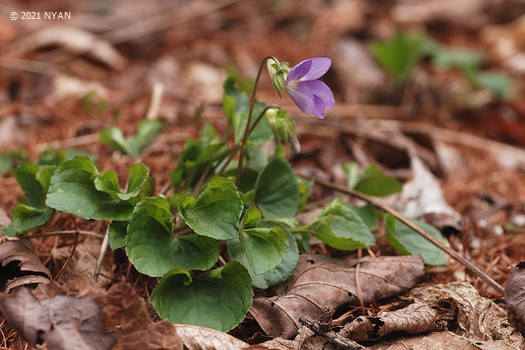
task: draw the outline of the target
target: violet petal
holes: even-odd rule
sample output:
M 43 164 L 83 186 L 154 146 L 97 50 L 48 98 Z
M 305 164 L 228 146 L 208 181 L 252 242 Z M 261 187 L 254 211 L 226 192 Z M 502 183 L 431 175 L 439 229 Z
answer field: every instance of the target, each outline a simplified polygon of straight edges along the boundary
M 286 79 L 286 84 L 287 84 L 293 81 L 298 81 L 301 79 L 310 71 L 312 63 L 311 58 L 309 59 L 304 60 L 291 69 L 290 73 L 289 74 Z
M 311 114 L 315 108 L 314 95 L 309 86 L 307 82 L 298 82 L 287 85 L 287 92 L 291 98 L 304 114 Z
M 321 119 L 324 119 L 324 115 L 325 105 L 323 101 L 320 97 L 314 95 L 314 100 L 315 106 L 313 112 L 314 115 Z
M 323 82 L 318 80 L 307 82 L 313 94 L 321 98 L 324 104 L 324 110 L 328 110 L 333 108 L 335 104 L 335 99 L 333 94 L 330 88 Z
M 321 77 L 327 72 L 331 65 L 331 59 L 324 57 L 317 57 L 308 59 L 300 63 L 295 67 L 292 70 L 287 78 L 287 83 L 292 80 L 309 81 L 315 80 Z M 310 69 L 304 74 L 305 68 L 302 64 L 307 61 L 309 61 L 309 65 L 306 66 Z M 298 70 L 297 74 L 292 75 L 292 74 L 297 67 Z M 292 78 L 289 77 L 292 76 Z

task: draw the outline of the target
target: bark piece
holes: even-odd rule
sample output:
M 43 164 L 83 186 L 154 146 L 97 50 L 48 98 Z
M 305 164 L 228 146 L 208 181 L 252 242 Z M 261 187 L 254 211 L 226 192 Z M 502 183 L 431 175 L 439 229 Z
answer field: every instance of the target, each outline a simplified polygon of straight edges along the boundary
M 33 251 L 29 248 L 21 241 L 5 241 L 0 244 L 0 291 L 9 292 L 19 286 L 48 282 L 51 277 L 50 273 L 47 268 L 43 265 Z
M 347 323 L 339 333 L 339 335 L 355 341 L 366 341 L 378 339 L 392 332 L 399 331 L 411 334 L 421 334 L 443 329 L 439 322 L 438 312 L 427 304 L 422 302 L 416 302 L 402 309 L 389 312 L 385 312 L 377 316 L 361 316 L 349 323 Z
M 337 259 L 316 255 L 302 254 L 300 258 L 297 268 L 290 278 L 278 288 L 276 296 L 255 298 L 250 311 L 264 331 L 270 336 L 288 338 L 295 336 L 300 326 L 299 318 L 306 315 L 313 319 L 319 319 L 323 314 L 323 308 L 331 308 L 335 310 L 339 306 L 345 304 L 359 305 L 359 294 L 356 279 L 356 265 L 360 264 L 358 280 L 360 281 L 362 293 L 361 298 L 365 304 L 397 294 L 413 287 L 417 281 L 424 273 L 424 264 L 420 256 L 365 258 L 359 260 Z

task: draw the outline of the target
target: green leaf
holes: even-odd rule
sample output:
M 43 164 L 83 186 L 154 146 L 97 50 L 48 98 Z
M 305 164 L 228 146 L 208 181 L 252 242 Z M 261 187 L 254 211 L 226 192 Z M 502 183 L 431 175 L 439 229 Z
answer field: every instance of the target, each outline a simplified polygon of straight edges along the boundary
M 313 220 L 309 227 L 310 232 L 327 244 L 337 249 L 344 250 L 352 250 L 360 248 L 366 248 L 376 242 L 375 239 L 362 219 L 352 208 L 346 205 L 337 198 L 336 198 Z
M 45 201 L 46 191 L 44 187 L 40 181 L 38 181 L 37 176 L 40 170 L 38 166 L 29 162 L 24 162 L 15 170 L 14 175 L 21 188 L 25 191 L 25 195 L 27 199 L 27 204 L 33 207 L 38 208 L 45 208 Z
M 493 71 L 477 72 L 476 85 L 480 87 L 488 90 L 495 96 L 502 98 L 510 96 L 511 90 L 511 81 L 508 75 L 502 72 Z
M 368 195 L 375 196 L 384 196 L 399 192 L 402 190 L 402 186 L 400 182 L 393 178 L 385 174 L 372 164 L 370 164 L 360 177 L 357 183 L 354 188 L 355 190 Z
M 247 254 L 245 248 L 241 243 L 238 237 L 228 241 L 228 253 L 231 259 L 238 261 L 246 268 L 251 277 L 253 286 L 260 288 L 265 289 L 272 285 L 276 285 L 286 280 L 294 271 L 299 258 L 298 248 L 294 237 L 289 231 L 282 227 L 281 228 L 286 231 L 288 244 L 286 254 L 281 262 L 277 266 L 262 274 L 256 274 L 248 261 Z M 270 229 L 278 225 L 278 223 L 266 220 L 264 220 L 258 223 L 258 228 L 265 228 Z
M 127 227 L 130 221 L 111 221 L 109 228 L 108 236 L 109 242 L 109 247 L 113 250 L 126 246 Z
M 259 209 L 255 208 L 248 208 L 244 216 L 243 221 L 243 225 L 244 227 L 253 226 L 262 219 L 262 215 Z
M 431 54 L 433 64 L 440 68 L 460 68 L 458 69 L 472 68 L 477 69 L 485 59 L 484 54 L 481 52 L 472 50 L 455 48 L 446 48 L 439 45 Z
M 100 143 L 104 144 L 127 155 L 132 155 L 133 153 L 128 144 L 121 130 L 115 127 L 111 127 L 105 129 L 101 132 L 99 137 Z
M 229 151 L 224 142 L 208 144 L 201 140 L 189 139 L 186 143 L 184 148 L 179 157 L 179 160 L 177 166 L 170 174 L 170 180 L 175 190 L 179 190 L 183 187 L 188 188 L 194 185 L 199 179 L 204 171 L 208 166 L 209 162 L 215 162 L 223 158 Z
M 120 199 L 125 201 L 138 196 L 142 185 L 147 179 L 149 174 L 149 169 L 144 164 L 139 163 L 131 165 L 130 172 L 128 179 L 127 192 L 123 195 L 120 189 L 116 172 L 112 170 L 109 170 L 97 176 L 94 181 L 95 186 L 97 190 L 105 192 L 109 194 L 116 199 Z
M 239 192 L 233 183 L 227 179 L 220 177 L 215 177 L 208 183 L 196 199 L 195 206 L 191 208 L 184 208 L 182 205 L 178 204 L 179 213 L 189 227 L 190 226 L 197 234 L 217 239 L 231 239 L 237 235 L 239 222 L 243 209 L 243 204 L 240 198 Z
M 297 177 L 298 186 L 299 190 L 299 204 L 298 209 L 300 210 L 304 210 L 311 192 L 314 182 L 314 180 L 309 180 L 299 177 Z
M 177 237 L 172 234 L 173 224 L 168 202 L 162 198 L 147 198 L 136 205 L 128 227 L 126 250 L 128 257 L 138 271 L 151 276 L 161 276 L 172 269 L 177 268 L 182 268 L 204 270 L 211 268 L 218 259 L 219 251 L 218 242 L 212 239 L 194 234 Z
M 156 137 L 162 130 L 164 126 L 162 122 L 158 120 L 154 119 L 144 119 L 139 122 L 137 133 L 135 136 L 129 138 L 127 141 L 128 146 L 133 156 L 138 157 L 143 150 L 149 145 L 151 144 Z
M 385 217 L 386 230 L 387 238 L 394 248 L 404 255 L 413 255 L 420 254 L 427 265 L 443 265 L 447 263 L 445 253 L 439 248 L 432 243 L 421 236 L 403 223 L 396 220 L 392 215 L 388 214 Z M 417 220 L 411 219 L 412 222 L 442 242 L 444 242 L 444 238 L 440 232 L 432 226 L 423 222 Z
M 12 212 L 12 224 L 17 233 L 24 233 L 38 228 L 43 225 L 48 221 L 52 214 L 53 210 L 49 208 L 36 208 L 22 203 L 18 203 L 14 208 Z
M 47 205 L 55 209 L 75 214 L 86 219 L 107 220 L 127 220 L 131 215 L 133 208 L 130 204 L 113 198 L 109 194 L 97 190 L 95 186 L 94 181 L 98 173 L 97 169 L 88 157 L 82 156 L 65 162 L 62 166 L 58 167 L 52 177 L 46 201 Z
M 239 262 L 229 262 L 224 266 L 193 277 L 188 271 L 181 269 L 174 269 L 164 275 L 159 283 L 152 293 L 152 302 L 161 317 L 169 319 L 172 323 L 181 324 L 189 324 L 211 328 L 221 331 L 226 332 L 232 329 L 243 320 L 253 300 L 253 294 L 250 277 L 245 268 Z
M 376 214 L 371 204 L 367 204 L 363 206 L 358 206 L 348 203 L 345 204 L 352 210 L 359 215 L 370 231 L 372 231 L 376 229 L 378 225 L 377 215 Z
M 274 268 L 283 261 L 288 249 L 288 242 L 287 231 L 279 225 L 271 228 L 258 228 L 246 229 L 240 232 L 240 241 L 246 253 L 247 259 L 252 269 L 255 274 L 263 274 Z
M 10 152 L 0 155 L 0 175 L 8 175 L 17 167 L 19 163 L 28 159 L 28 153 L 24 150 L 18 150 Z
M 270 162 L 260 174 L 255 187 L 255 203 L 261 210 L 265 218 L 270 219 L 276 219 L 281 218 L 294 217 L 298 209 L 299 203 L 299 188 L 295 174 L 289 163 L 285 159 L 275 158 Z
M 12 224 L 9 225 L 2 228 L 2 234 L 6 236 L 7 237 L 16 237 L 17 233 L 15 229 L 14 229 Z
M 230 127 L 232 127 L 234 135 L 234 139 L 236 143 L 240 142 L 243 138 L 248 119 L 250 106 L 249 100 L 246 94 L 239 91 L 235 86 L 235 79 L 231 77 L 225 81 L 223 86 L 224 90 L 223 101 L 224 110 L 229 122 Z M 250 135 L 248 141 L 252 144 L 258 145 L 263 144 L 270 140 L 273 136 L 273 133 L 265 118 L 263 118 Z M 252 118 L 249 126 L 253 125 L 260 114 L 267 106 L 267 104 L 260 102 L 255 102 Z
M 354 189 L 359 180 L 359 174 L 360 170 L 359 165 L 355 162 L 346 162 L 342 165 L 346 178 L 347 187 Z
M 370 48 L 375 57 L 382 67 L 386 70 L 399 82 L 404 82 L 410 74 L 414 66 L 418 63 L 422 56 L 425 44 L 428 40 L 426 36 L 422 35 L 411 35 L 398 33 L 391 39 L 387 41 L 376 41 L 372 42 Z

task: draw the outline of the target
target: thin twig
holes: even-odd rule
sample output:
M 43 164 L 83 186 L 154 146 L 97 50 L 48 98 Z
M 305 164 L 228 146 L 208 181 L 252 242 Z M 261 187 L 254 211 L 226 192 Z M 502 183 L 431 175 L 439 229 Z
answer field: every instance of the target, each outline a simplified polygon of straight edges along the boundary
M 64 230 L 62 231 L 56 231 L 47 233 L 28 235 L 23 236 L 24 239 L 42 238 L 56 236 L 65 236 L 78 234 L 96 237 L 99 238 L 103 238 L 103 235 L 100 234 L 95 232 L 82 230 Z
M 94 272 L 94 280 L 97 281 L 99 276 L 103 260 L 109 244 L 109 230 L 110 224 L 108 224 L 108 226 L 104 235 L 103 241 L 102 241 L 98 258 L 96 264 Z
M 333 332 L 329 331 L 325 331 L 321 330 L 318 323 L 312 321 L 306 316 L 298 318 L 300 322 L 318 335 L 326 339 L 336 346 L 342 349 L 349 350 L 370 350 L 370 348 L 361 345 L 351 340 L 342 337 Z
M 375 207 L 392 215 L 397 219 L 444 251 L 456 260 L 462 264 L 473 273 L 483 280 L 501 295 L 504 295 L 504 291 L 503 287 L 472 263 L 455 251 L 441 242 L 424 230 L 419 227 L 415 224 L 393 209 L 371 197 L 343 186 L 327 181 L 320 179 L 314 179 L 314 181 L 318 184 L 361 199 L 369 203 Z M 311 177 L 303 174 L 298 174 L 301 176 L 310 179 L 312 179 Z
M 79 232 L 77 231 L 75 236 L 75 240 L 71 251 L 70 254 L 62 267 L 53 280 L 56 281 L 63 273 L 67 267 L 70 263 L 73 257 L 77 247 L 78 242 Z

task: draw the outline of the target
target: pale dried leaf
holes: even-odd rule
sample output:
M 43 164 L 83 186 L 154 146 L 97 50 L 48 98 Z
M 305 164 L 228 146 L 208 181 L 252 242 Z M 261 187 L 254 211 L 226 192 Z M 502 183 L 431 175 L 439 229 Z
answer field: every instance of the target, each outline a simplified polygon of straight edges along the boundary
M 347 323 L 339 333 L 339 335 L 355 341 L 366 341 L 378 339 L 390 333 L 399 331 L 411 334 L 421 334 L 443 329 L 438 323 L 438 312 L 426 303 L 416 302 L 404 308 L 395 311 L 385 312 L 377 316 L 361 316 L 349 323 Z
M 511 266 L 509 270 L 509 274 L 505 286 L 505 300 L 510 314 L 509 316 L 514 319 L 521 330 L 525 330 L 525 262 L 521 262 L 521 263 Z
M 412 288 L 424 273 L 424 264 L 420 256 L 365 258 L 358 260 L 350 260 L 329 258 L 324 256 L 303 254 L 300 258 L 297 268 L 290 278 L 277 289 L 278 295 L 271 297 L 259 297 L 254 299 L 250 312 L 265 332 L 270 336 L 288 338 L 295 336 L 300 326 L 299 317 L 306 315 L 313 319 L 319 319 L 323 314 L 322 308 L 337 309 L 339 305 L 348 304 L 359 305 L 358 289 L 356 282 L 356 264 L 360 264 L 359 274 L 358 278 L 362 287 L 362 299 L 365 304 L 391 296 Z
M 250 345 L 225 333 L 215 330 L 207 328 L 189 325 L 184 325 L 180 324 L 176 326 L 176 332 L 182 341 L 186 350 L 237 350 L 245 348 L 249 348 Z
M 17 51 L 27 52 L 36 50 L 43 47 L 48 47 L 54 45 L 59 46 L 73 53 L 80 55 L 86 54 L 114 69 L 119 69 L 123 67 L 125 63 L 125 59 L 120 54 L 110 43 L 99 38 L 92 33 L 82 29 L 70 26 L 48 26 L 40 29 L 15 43 L 13 48 Z
M 405 216 L 416 219 L 420 219 L 436 227 L 441 230 L 445 227 L 451 227 L 459 231 L 463 225 L 463 221 L 461 215 L 447 203 L 438 181 L 418 157 L 411 157 L 411 162 L 412 178 L 403 185 L 403 189 L 401 193 L 391 196 L 387 203 Z
M 516 349 L 525 349 L 525 342 L 523 338 L 515 328 L 509 322 L 506 312 L 489 299 L 481 297 L 477 291 L 469 283 L 463 282 L 455 282 L 444 285 L 435 285 L 413 289 L 410 293 L 410 297 L 419 300 L 423 301 L 431 305 L 450 305 L 452 310 L 456 312 L 455 324 L 457 324 L 457 328 L 453 330 L 456 334 L 478 341 L 502 341 Z
M 11 224 L 11 220 L 4 209 L 0 208 L 0 229 Z M 0 236 L 2 236 L 1 234 L 0 232 Z M 1 229 L 0 231 L 1 233 Z
M 65 350 L 70 349 L 84 350 L 101 349 L 111 349 L 117 338 L 119 333 L 106 333 L 102 331 L 102 313 L 92 296 L 75 297 L 58 295 L 50 299 L 39 300 L 26 288 L 22 288 L 14 294 L 4 294 L 0 296 L 0 309 L 12 327 L 33 346 L 44 343 L 51 349 Z
M 279 337 L 273 339 L 265 342 L 259 345 L 266 347 L 264 349 L 281 350 L 295 350 L 299 349 L 304 350 L 311 350 L 324 349 L 323 345 L 324 346 L 327 342 L 327 340 L 321 337 L 316 335 L 313 331 L 306 327 L 302 326 L 294 340 L 290 340 Z M 249 348 L 250 350 L 253 348 Z M 257 350 L 256 348 L 253 350 Z
M 31 249 L 24 245 L 22 241 L 5 241 L 0 244 L 0 291 L 9 292 L 18 286 L 39 283 L 48 282 L 51 276 L 47 268 L 41 262 Z
M 376 350 L 453 350 L 514 350 L 517 348 L 511 347 L 500 341 L 490 342 L 475 341 L 455 334 L 451 332 L 441 332 L 437 333 L 433 333 L 423 336 L 404 337 L 400 339 L 378 343 L 370 346 L 371 349 Z

